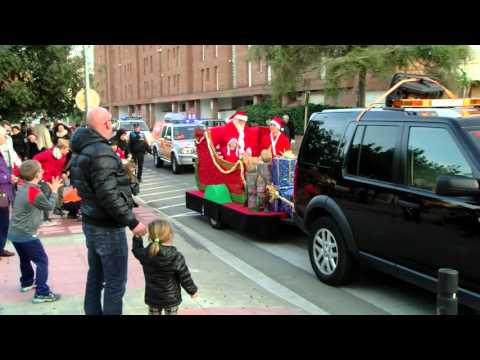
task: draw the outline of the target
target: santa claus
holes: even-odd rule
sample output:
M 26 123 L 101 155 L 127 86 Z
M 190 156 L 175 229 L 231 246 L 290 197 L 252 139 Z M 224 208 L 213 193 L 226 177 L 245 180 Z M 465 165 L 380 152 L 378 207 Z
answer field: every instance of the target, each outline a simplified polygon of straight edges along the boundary
M 253 144 L 250 143 L 248 137 L 248 126 L 246 125 L 248 118 L 246 114 L 242 112 L 238 112 L 231 116 L 231 121 L 224 126 L 212 128 L 210 129 L 211 137 L 213 143 L 217 149 L 221 148 L 223 153 L 226 153 L 228 143 L 233 139 L 235 139 L 238 147 L 238 157 L 241 158 L 246 154 L 251 155 Z
M 291 150 L 291 145 L 286 135 L 282 133 L 283 123 L 282 119 L 275 117 L 269 122 L 270 128 L 270 133 L 262 138 L 261 145 L 262 150 L 266 149 L 271 151 L 273 157 L 282 156 L 285 151 Z

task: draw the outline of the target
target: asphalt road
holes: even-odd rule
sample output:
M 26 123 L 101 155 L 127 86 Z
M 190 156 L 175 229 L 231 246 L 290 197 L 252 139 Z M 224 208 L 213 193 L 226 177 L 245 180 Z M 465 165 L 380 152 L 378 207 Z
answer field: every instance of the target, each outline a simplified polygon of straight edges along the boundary
M 245 276 L 252 278 L 258 285 L 288 300 L 289 296 L 294 302 L 291 292 L 296 294 L 295 300 L 314 305 L 329 314 L 340 315 L 360 314 L 365 315 L 378 314 L 411 315 L 435 315 L 436 295 L 428 292 L 384 274 L 368 269 L 361 270 L 356 279 L 351 285 L 338 288 L 330 287 L 319 282 L 314 274 L 309 261 L 306 236 L 295 226 L 284 225 L 276 239 L 266 239 L 232 230 L 216 230 L 211 227 L 206 218 L 185 208 L 185 190 L 196 188 L 192 169 L 185 169 L 182 174 L 174 175 L 169 167 L 158 169 L 154 167 L 152 157 L 147 157 L 145 161 L 145 171 L 139 199 L 144 203 L 170 219 L 177 230 L 195 246 L 203 247 L 223 258 L 221 260 L 233 267 L 244 270 Z M 283 293 L 285 288 L 291 291 L 288 296 Z M 461 307 L 461 313 L 471 312 Z M 277 287 L 269 286 L 273 283 L 282 285 Z

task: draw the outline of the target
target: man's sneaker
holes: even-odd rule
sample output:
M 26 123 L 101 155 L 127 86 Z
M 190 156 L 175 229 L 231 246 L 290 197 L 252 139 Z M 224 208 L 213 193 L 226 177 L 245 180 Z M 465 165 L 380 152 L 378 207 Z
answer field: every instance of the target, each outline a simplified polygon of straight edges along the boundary
M 61 296 L 60 294 L 56 294 L 52 292 L 50 292 L 50 294 L 44 296 L 40 295 L 35 295 L 32 302 L 36 304 L 41 303 L 50 302 L 54 302 L 60 300 Z
M 34 283 L 33 285 L 25 287 L 23 287 L 21 288 L 21 292 L 23 293 L 27 292 L 36 288 L 36 286 Z

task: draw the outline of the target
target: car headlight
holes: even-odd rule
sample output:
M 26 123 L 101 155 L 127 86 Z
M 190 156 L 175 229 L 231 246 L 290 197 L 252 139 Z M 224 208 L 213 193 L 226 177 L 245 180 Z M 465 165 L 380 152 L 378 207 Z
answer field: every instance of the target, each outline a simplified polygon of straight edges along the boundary
M 189 147 L 185 148 L 181 148 L 180 150 L 180 153 L 185 155 L 186 154 L 194 154 L 194 149 L 192 148 L 188 148 Z

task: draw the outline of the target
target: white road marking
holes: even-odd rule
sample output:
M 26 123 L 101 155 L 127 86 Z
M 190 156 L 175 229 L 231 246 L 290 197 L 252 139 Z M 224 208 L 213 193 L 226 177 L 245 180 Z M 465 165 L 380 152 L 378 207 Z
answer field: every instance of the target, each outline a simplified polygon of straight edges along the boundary
M 143 196 L 148 195 L 148 196 L 152 195 L 156 195 L 170 193 L 183 191 L 187 190 L 186 188 L 182 188 L 180 189 L 172 190 L 159 192 L 150 194 L 147 194 L 143 195 Z M 141 195 L 140 197 L 144 200 L 146 199 L 143 199 Z
M 149 188 L 143 191 L 148 191 L 162 188 L 173 187 L 177 186 L 179 184 L 175 184 L 171 185 L 164 185 L 156 187 L 150 188 Z
M 161 210 L 162 210 L 171 208 L 184 206 L 186 205 L 184 201 L 183 203 L 176 204 L 160 207 L 156 209 Z
M 181 196 L 177 196 L 164 198 L 157 199 L 146 202 L 144 203 L 148 204 L 154 202 L 166 200 L 176 199 L 181 198 L 185 198 L 185 195 L 179 195 Z
M 377 288 L 365 283 L 360 286 L 353 285 L 343 286 L 342 290 L 393 315 L 421 315 L 426 314 L 429 310 L 418 306 L 416 302 L 409 303 L 404 294 L 400 293 L 392 287 L 387 293 L 384 289 Z M 294 266 L 303 270 L 315 276 L 315 274 L 311 266 L 307 249 L 299 244 L 264 244 L 256 242 L 252 242 L 253 245 L 264 250 L 273 255 L 278 257 Z
M 185 213 L 178 214 L 171 216 L 168 217 L 170 218 L 184 217 L 189 216 L 201 216 L 198 212 L 190 211 L 189 212 L 185 212 Z

